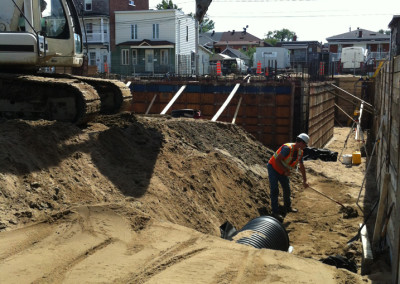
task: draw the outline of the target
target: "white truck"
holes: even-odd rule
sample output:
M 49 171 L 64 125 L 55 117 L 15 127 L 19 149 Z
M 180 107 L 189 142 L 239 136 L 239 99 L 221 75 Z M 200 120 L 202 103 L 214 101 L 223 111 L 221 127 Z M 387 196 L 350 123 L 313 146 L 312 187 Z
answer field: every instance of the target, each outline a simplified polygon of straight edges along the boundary
M 353 72 L 360 71 L 364 66 L 367 58 L 368 50 L 361 47 L 354 46 L 352 47 L 348 47 L 342 48 L 341 59 L 342 67 L 342 71 L 345 72 Z

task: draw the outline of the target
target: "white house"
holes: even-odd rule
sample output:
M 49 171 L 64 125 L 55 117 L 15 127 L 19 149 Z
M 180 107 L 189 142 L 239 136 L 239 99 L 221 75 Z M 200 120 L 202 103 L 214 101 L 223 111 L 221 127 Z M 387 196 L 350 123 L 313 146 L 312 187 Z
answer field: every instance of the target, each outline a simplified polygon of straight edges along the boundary
M 171 9 L 166 10 L 117 11 L 115 11 L 115 40 L 116 48 L 112 55 L 113 60 L 112 65 L 112 72 L 128 75 L 142 74 L 153 75 L 159 75 L 168 73 L 182 75 L 190 75 L 195 73 L 195 46 L 196 42 L 195 21 L 191 16 L 185 15 L 182 11 Z
M 210 57 L 212 54 L 212 52 L 206 48 L 202 46 L 199 46 L 198 51 L 198 59 L 199 57 L 198 64 L 199 68 L 198 73 L 200 75 L 205 75 L 210 74 Z

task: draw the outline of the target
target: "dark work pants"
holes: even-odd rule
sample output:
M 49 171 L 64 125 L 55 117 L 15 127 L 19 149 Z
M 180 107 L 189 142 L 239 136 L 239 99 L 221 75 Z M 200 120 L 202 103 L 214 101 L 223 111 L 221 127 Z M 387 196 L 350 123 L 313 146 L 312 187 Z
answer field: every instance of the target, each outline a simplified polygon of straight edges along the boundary
M 283 189 L 284 205 L 286 208 L 291 207 L 291 201 L 290 196 L 291 192 L 290 188 L 289 179 L 287 176 L 279 174 L 273 167 L 269 162 L 267 168 L 268 170 L 270 186 L 270 197 L 271 201 L 272 213 L 278 213 L 278 201 L 279 191 L 278 182 L 280 183 Z

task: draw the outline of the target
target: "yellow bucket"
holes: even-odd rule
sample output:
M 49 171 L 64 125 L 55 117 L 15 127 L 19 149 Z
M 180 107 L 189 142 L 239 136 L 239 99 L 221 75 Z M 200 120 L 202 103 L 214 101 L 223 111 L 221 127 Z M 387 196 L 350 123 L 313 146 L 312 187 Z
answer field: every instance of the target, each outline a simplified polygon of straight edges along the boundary
M 361 153 L 360 151 L 356 151 L 352 153 L 352 163 L 355 164 L 361 164 Z

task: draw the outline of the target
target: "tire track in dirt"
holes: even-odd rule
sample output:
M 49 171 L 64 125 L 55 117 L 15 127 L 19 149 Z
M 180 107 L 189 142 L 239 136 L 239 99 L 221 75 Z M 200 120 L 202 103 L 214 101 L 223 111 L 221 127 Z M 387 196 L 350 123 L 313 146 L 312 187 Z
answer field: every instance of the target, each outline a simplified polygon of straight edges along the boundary
M 208 249 L 204 247 L 200 247 L 196 246 L 196 242 L 198 241 L 199 237 L 194 237 L 179 243 L 168 248 L 164 251 L 160 252 L 159 256 L 153 259 L 146 263 L 139 273 L 132 274 L 116 281 L 116 282 L 121 283 L 143 283 L 147 281 L 156 275 L 171 267 L 184 261 Z

